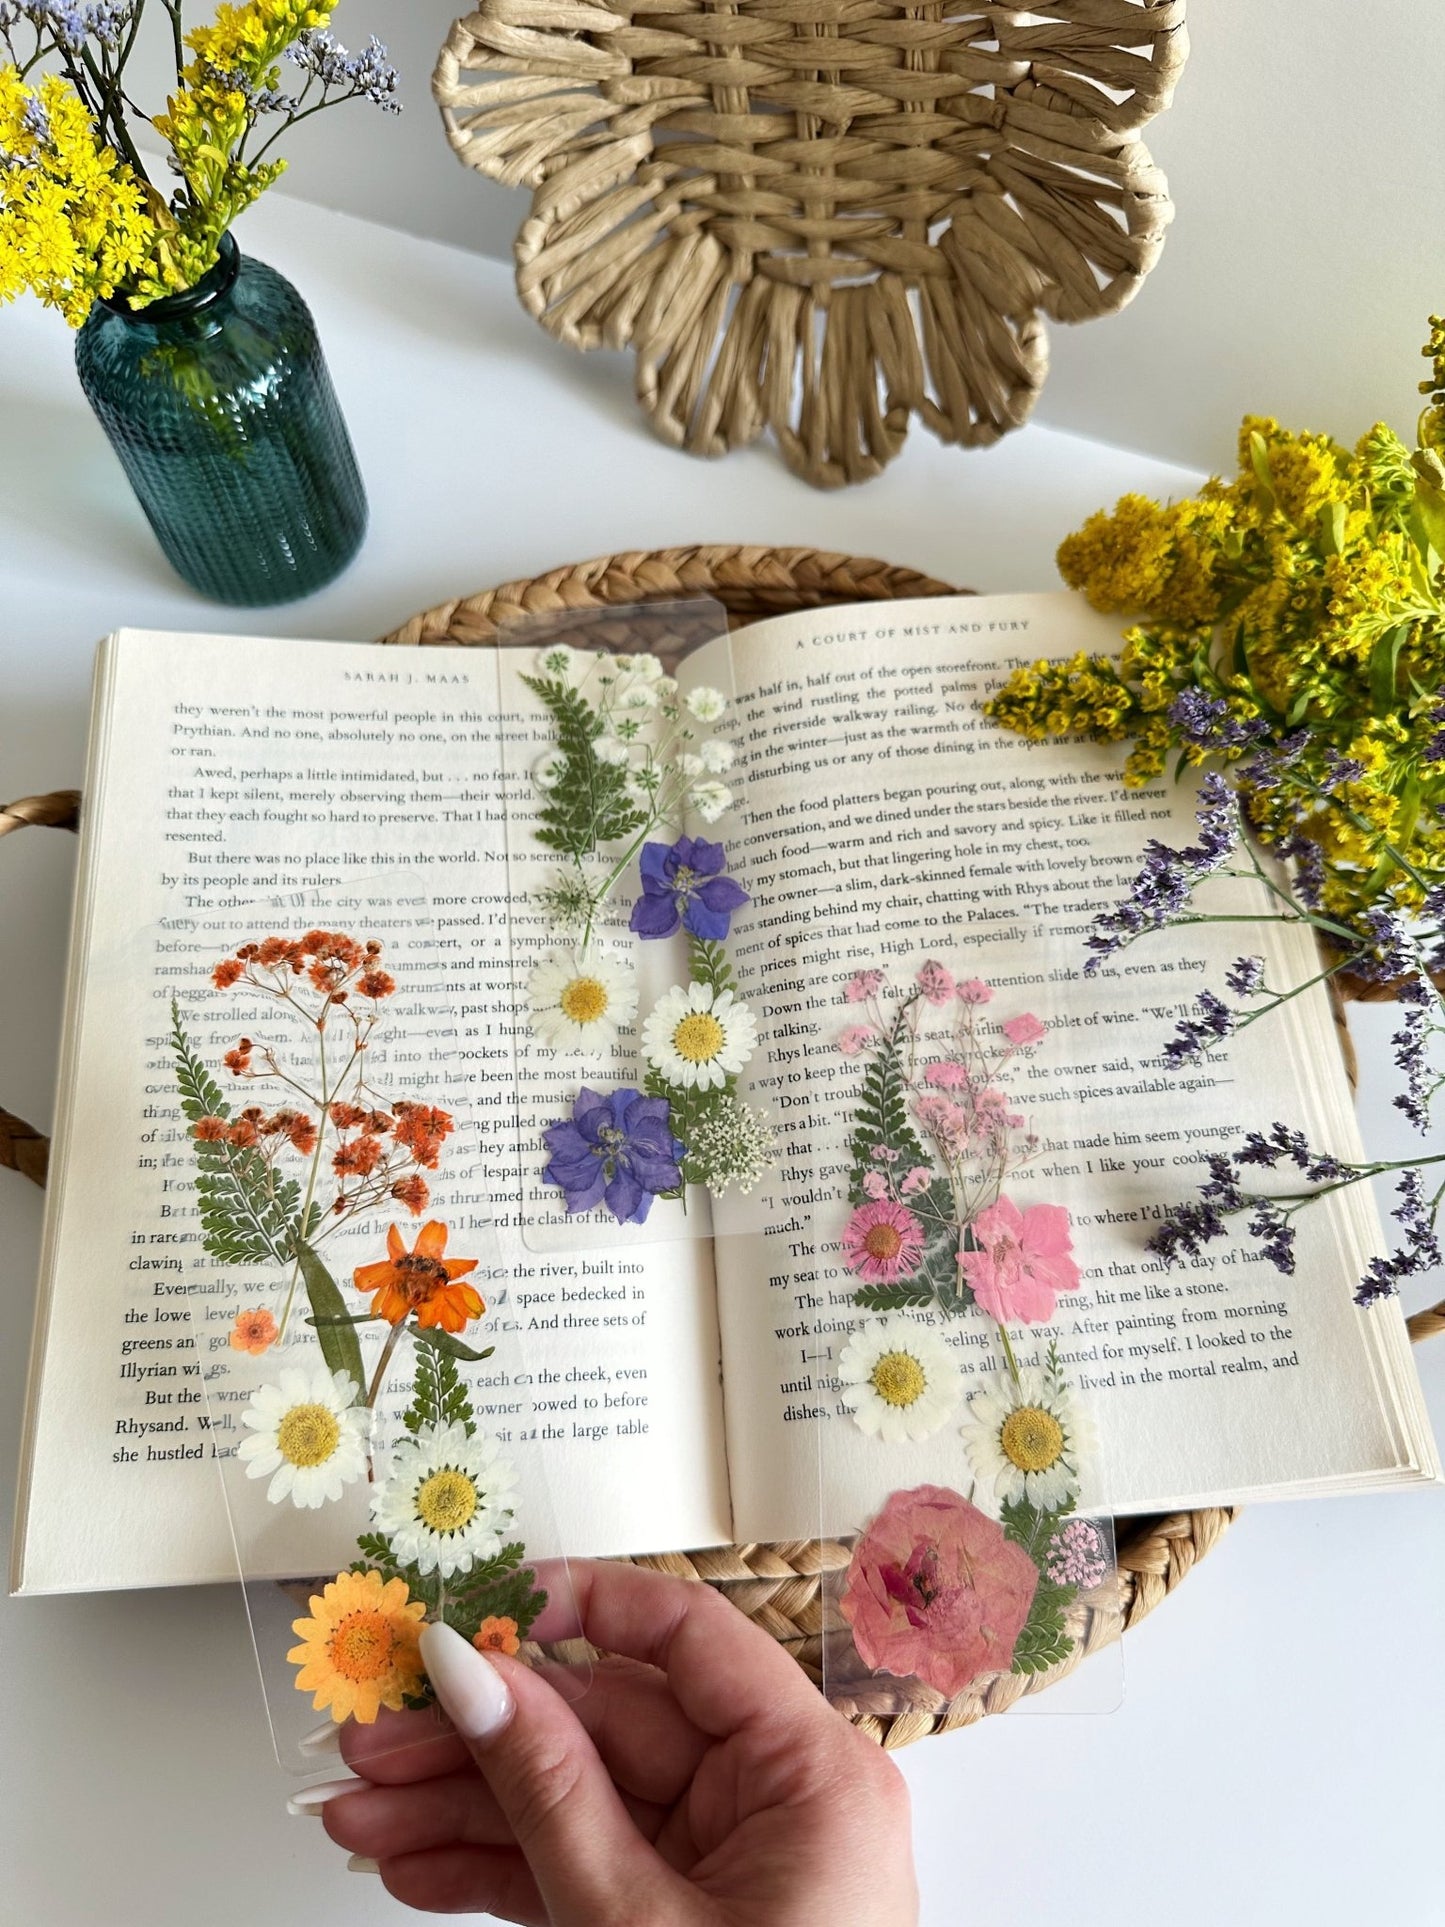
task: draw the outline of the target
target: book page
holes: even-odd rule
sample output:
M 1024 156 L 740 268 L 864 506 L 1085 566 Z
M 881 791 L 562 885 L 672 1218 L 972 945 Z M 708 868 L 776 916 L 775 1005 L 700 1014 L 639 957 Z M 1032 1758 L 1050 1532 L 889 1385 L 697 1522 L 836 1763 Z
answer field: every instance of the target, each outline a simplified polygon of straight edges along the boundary
M 1434 1472 L 1434 1456 L 1398 1308 L 1357 1311 L 1350 1294 L 1381 1235 L 1367 1188 L 1358 1187 L 1305 1214 L 1294 1277 L 1281 1276 L 1243 1239 L 1169 1271 L 1143 1247 L 1166 1206 L 1194 1194 L 1202 1156 L 1280 1118 L 1345 1158 L 1359 1153 L 1326 993 L 1305 992 L 1227 1054 L 1179 1075 L 1161 1067 L 1161 1047 L 1196 994 L 1242 953 L 1264 953 L 1272 984 L 1301 983 L 1319 968 L 1303 926 L 1223 924 L 1142 940 L 1090 980 L 1081 973 L 1090 919 L 1125 895 L 1149 836 L 1177 845 L 1196 840 L 1192 783 L 1122 787 L 1123 752 L 1077 741 L 1033 745 L 990 724 L 977 707 L 1017 661 L 1118 648 L 1118 627 L 1069 594 L 868 605 L 775 619 L 733 637 L 739 808 L 728 851 L 754 898 L 732 945 L 742 995 L 757 1008 L 769 1051 L 754 1097 L 773 1112 L 783 1147 L 766 1223 L 751 1206 L 717 1208 L 718 1265 L 730 1465 L 737 1532 L 749 1540 L 816 1532 L 821 1424 L 825 1532 L 857 1528 L 858 1493 L 876 1489 L 876 1453 L 891 1453 L 889 1485 L 938 1475 L 937 1445 L 884 1447 L 852 1425 L 828 1369 L 861 1314 L 839 1257 L 849 1130 L 862 1073 L 834 1045 L 849 1016 L 841 991 L 855 969 L 881 965 L 909 973 L 933 954 L 1053 1023 L 1050 1037 L 1009 1091 L 1043 1140 L 1042 1155 L 1008 1184 L 1024 1201 L 1067 1205 L 1086 1285 L 1060 1299 L 1054 1323 L 1027 1328 L 1019 1363 L 1037 1362 L 1050 1339 L 1094 1408 L 1108 1485 L 1091 1502 L 1123 1513 Z M 1257 906 L 1257 885 L 1211 885 L 1246 896 L 1235 911 Z M 707 676 L 705 651 L 685 671 Z
M 516 1231 L 517 1135 L 536 1134 L 540 1120 L 515 1102 L 509 1041 L 517 992 L 510 963 L 498 695 L 520 728 L 534 700 L 517 680 L 528 651 L 404 649 L 124 633 L 102 647 L 72 948 L 71 989 L 12 1583 L 28 1592 L 215 1581 L 236 1574 L 215 1460 L 241 1436 L 226 1394 L 228 1333 L 256 1274 L 213 1264 L 202 1248 L 168 1033 L 173 995 L 194 1042 L 212 1067 L 257 1014 L 211 989 L 210 964 L 258 931 L 254 900 L 301 886 L 323 887 L 358 937 L 377 936 L 413 1019 L 405 1047 L 376 1053 L 377 1080 L 389 1093 L 455 1105 L 483 1133 L 467 1147 L 460 1129 L 429 1181 L 454 1254 L 472 1255 L 493 1218 L 508 1284 L 490 1299 L 476 1342 L 499 1346 L 495 1363 L 475 1367 L 479 1421 L 516 1450 L 522 1516 L 554 1521 L 557 1539 L 527 1527 L 531 1555 L 653 1551 L 730 1539 L 711 1250 L 705 1243 L 539 1254 Z M 380 1212 L 338 1233 L 335 1276 L 378 1256 L 389 1218 Z

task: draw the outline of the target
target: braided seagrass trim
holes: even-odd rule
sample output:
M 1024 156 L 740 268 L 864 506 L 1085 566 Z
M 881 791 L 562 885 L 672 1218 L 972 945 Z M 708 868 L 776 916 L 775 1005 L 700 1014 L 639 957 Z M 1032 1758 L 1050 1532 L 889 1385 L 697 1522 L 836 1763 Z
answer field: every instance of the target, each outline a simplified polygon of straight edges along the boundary
M 626 605 L 698 596 L 721 602 L 733 626 L 797 608 L 959 592 L 939 579 L 893 565 L 813 549 L 704 545 L 658 551 L 631 551 L 571 565 L 442 604 L 409 619 L 383 640 L 401 646 L 486 644 L 504 640 L 505 629 L 528 615 L 610 607 L 618 610 L 617 641 L 626 640 Z M 1045 1688 L 1162 1604 L 1218 1541 L 1235 1515 L 1235 1508 L 1212 1508 L 1118 1520 L 1115 1589 L 1082 1601 L 1073 1628 L 1077 1644 L 1069 1663 L 1034 1677 L 998 1677 L 946 1707 L 927 1699 L 905 1712 L 891 1712 L 870 1704 L 867 1682 L 854 1689 L 849 1717 L 861 1730 L 890 1750 L 973 1723 Z M 843 1542 L 802 1542 L 744 1545 L 637 1557 L 631 1563 L 713 1586 L 779 1643 L 817 1680 L 822 1634 L 837 1622 L 831 1592 L 851 1556 Z M 43 1184 L 47 1143 L 42 1135 L 0 1110 L 0 1162 Z M 75 827 L 75 791 L 0 808 L 0 834 L 33 822 Z M 1445 1330 L 1444 1303 L 1408 1321 L 1416 1341 Z M 596 1655 L 582 1641 L 554 1649 L 560 1659 Z M 896 1707 L 896 1690 L 890 1685 L 885 1703 Z
M 1187 53 L 1184 0 L 1063 0 L 1043 14 L 972 0 L 947 8 L 871 0 L 557 0 L 483 0 L 447 36 L 432 82 L 448 137 L 465 166 L 534 195 L 515 245 L 518 296 L 545 329 L 575 349 L 633 347 L 638 401 L 665 442 L 713 456 L 772 432 L 790 469 L 819 487 L 871 478 L 899 452 L 915 414 L 943 441 L 986 445 L 1027 419 L 1048 369 L 1045 317 L 1069 324 L 1113 312 L 1130 300 L 1158 255 L 1172 210 L 1165 179 L 1137 134 L 1169 101 Z

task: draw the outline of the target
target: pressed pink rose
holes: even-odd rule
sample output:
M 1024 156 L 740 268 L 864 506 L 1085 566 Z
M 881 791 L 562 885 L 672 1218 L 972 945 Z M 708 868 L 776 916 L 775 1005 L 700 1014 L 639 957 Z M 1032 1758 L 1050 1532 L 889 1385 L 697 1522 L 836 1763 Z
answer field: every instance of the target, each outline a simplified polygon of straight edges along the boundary
M 932 1180 L 932 1173 L 926 1166 L 911 1167 L 899 1186 L 901 1195 L 908 1196 L 927 1188 Z
M 955 986 L 953 977 L 943 964 L 933 958 L 925 961 L 916 974 L 916 980 L 927 1001 L 938 1006 L 948 1003 L 954 996 Z
M 920 1221 L 907 1207 L 883 1198 L 856 1208 L 849 1220 L 842 1237 L 844 1263 L 867 1283 L 892 1283 L 915 1272 L 924 1250 L 924 1233 Z
M 1007 1671 L 1034 1598 L 1039 1574 L 1031 1559 L 994 1521 L 954 1492 L 930 1484 L 893 1494 L 855 1546 L 840 1604 L 860 1655 L 868 1667 L 900 1677 L 915 1676 L 951 1700 L 982 1674 Z
M 1016 1048 L 1038 1043 L 1046 1034 L 1047 1027 L 1032 1013 L 1024 1013 L 1005 1022 L 1002 1026 L 1003 1034 Z
M 863 1175 L 862 1187 L 869 1198 L 873 1200 L 887 1199 L 889 1193 L 888 1181 L 883 1172 L 872 1168 Z
M 862 1002 L 876 995 L 885 982 L 885 973 L 879 968 L 857 971 L 845 989 L 845 999 L 850 1002 Z
M 837 1040 L 837 1047 L 842 1054 L 852 1057 L 860 1054 L 875 1040 L 877 1032 L 869 1025 L 852 1025 L 845 1028 L 840 1034 Z
M 976 1006 L 985 1004 L 991 1000 L 994 994 L 992 989 L 985 981 L 974 978 L 958 982 L 955 986 L 955 994 L 958 1001 L 966 1005 Z
M 965 1087 L 970 1083 L 969 1073 L 964 1065 L 950 1060 L 934 1060 L 925 1065 L 923 1074 L 925 1082 L 937 1088 L 950 1089 Z
M 959 1251 L 958 1264 L 979 1306 L 1002 1324 L 1014 1321 L 1029 1324 L 1052 1319 L 1057 1292 L 1077 1289 L 1082 1278 L 1072 1255 L 1069 1212 L 1063 1206 L 1039 1204 L 1022 1211 L 1011 1201 L 1001 1197 L 996 1204 L 981 1212 L 969 1228 L 977 1249 Z

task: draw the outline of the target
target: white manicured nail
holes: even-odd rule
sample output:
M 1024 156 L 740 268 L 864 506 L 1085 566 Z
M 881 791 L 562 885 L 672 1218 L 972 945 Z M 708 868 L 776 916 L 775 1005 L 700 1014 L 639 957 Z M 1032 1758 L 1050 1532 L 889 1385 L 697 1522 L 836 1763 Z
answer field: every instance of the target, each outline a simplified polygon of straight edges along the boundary
M 318 1813 L 321 1808 L 332 1799 L 363 1788 L 367 1783 L 356 1777 L 311 1785 L 297 1790 L 287 1801 L 287 1813 L 298 1816 Z
M 346 1863 L 348 1871 L 378 1875 L 380 1871 L 379 1862 L 375 1859 L 359 1855 L 351 1855 Z
M 314 1754 L 339 1750 L 340 1740 L 340 1724 L 330 1719 L 303 1735 L 297 1744 L 302 1753 Z
M 420 1637 L 421 1657 L 432 1685 L 454 1726 L 466 1738 L 484 1742 L 505 1728 L 515 1711 L 512 1695 L 502 1678 L 486 1658 L 451 1627 L 440 1621 L 423 1627 Z

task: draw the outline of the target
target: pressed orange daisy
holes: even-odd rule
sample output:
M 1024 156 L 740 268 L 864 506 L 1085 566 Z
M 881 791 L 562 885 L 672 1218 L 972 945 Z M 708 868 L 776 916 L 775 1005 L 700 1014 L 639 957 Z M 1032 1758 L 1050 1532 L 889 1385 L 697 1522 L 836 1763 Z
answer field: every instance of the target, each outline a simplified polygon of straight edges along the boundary
M 478 1259 L 445 1259 L 448 1227 L 434 1219 L 422 1226 L 412 1250 L 407 1250 L 399 1227 L 393 1224 L 386 1235 L 389 1260 L 355 1268 L 354 1285 L 360 1291 L 374 1294 L 370 1311 L 395 1326 L 413 1314 L 420 1329 L 439 1328 L 451 1333 L 463 1331 L 469 1319 L 481 1316 L 486 1304 L 472 1286 L 453 1282 L 477 1267 Z
M 263 1354 L 275 1341 L 278 1335 L 278 1327 L 271 1313 L 265 1308 L 239 1312 L 229 1336 L 229 1343 L 232 1348 L 257 1356 Z
M 416 1694 L 425 1678 L 418 1643 L 425 1604 L 410 1598 L 404 1579 L 384 1580 L 373 1570 L 358 1574 L 343 1571 L 310 1601 L 311 1617 L 293 1621 L 293 1630 L 302 1642 L 287 1653 L 288 1660 L 300 1668 L 295 1684 L 298 1691 L 314 1693 L 314 1709 L 329 1710 L 335 1723 L 353 1717 L 362 1724 L 374 1723 L 382 1706 L 399 1711 L 405 1697 Z
M 471 1642 L 479 1652 L 499 1652 L 510 1657 L 519 1651 L 520 1643 L 517 1621 L 507 1616 L 489 1616 L 482 1621 Z

